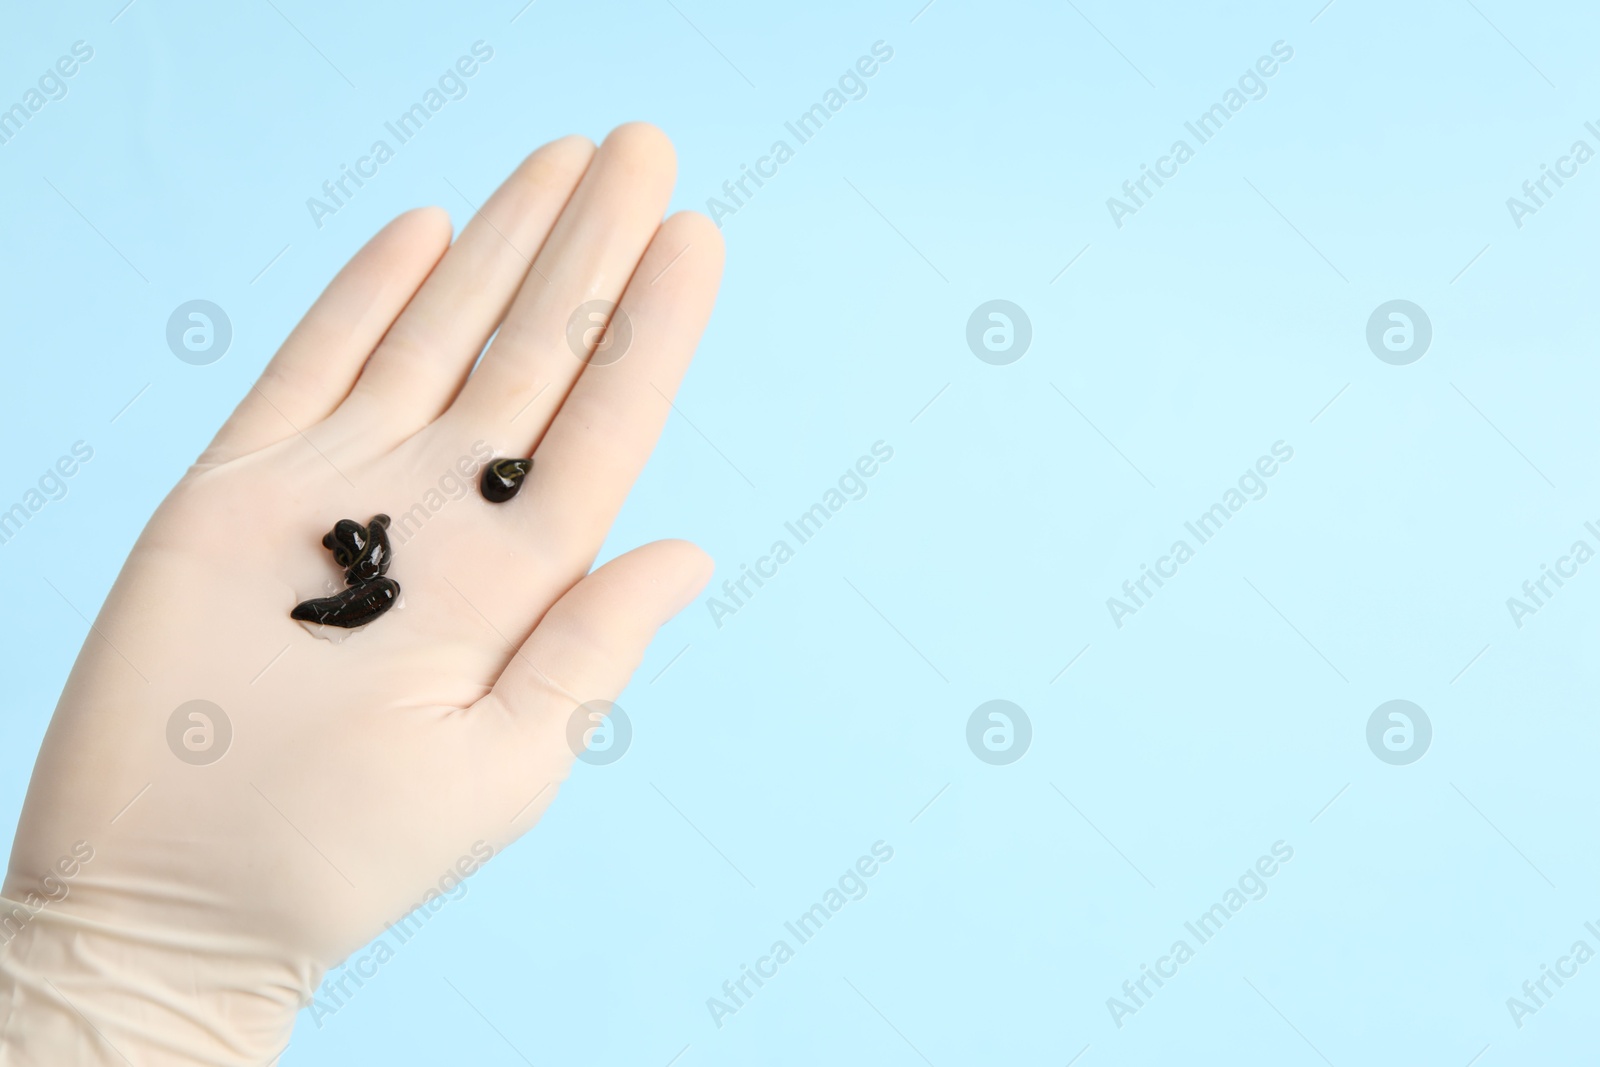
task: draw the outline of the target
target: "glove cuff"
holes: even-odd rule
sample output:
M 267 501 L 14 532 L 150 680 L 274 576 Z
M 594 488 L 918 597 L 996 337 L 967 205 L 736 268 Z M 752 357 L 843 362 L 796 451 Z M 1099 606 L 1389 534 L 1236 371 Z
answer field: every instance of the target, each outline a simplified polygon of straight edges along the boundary
M 309 1002 L 325 968 L 316 963 L 293 964 L 265 945 L 175 931 L 155 933 L 124 928 L 0 897 L 0 1063 L 10 1067 L 58 1067 L 62 1064 L 126 1067 L 131 1064 L 236 1065 L 262 1067 L 275 1061 L 289 1041 L 297 1011 Z

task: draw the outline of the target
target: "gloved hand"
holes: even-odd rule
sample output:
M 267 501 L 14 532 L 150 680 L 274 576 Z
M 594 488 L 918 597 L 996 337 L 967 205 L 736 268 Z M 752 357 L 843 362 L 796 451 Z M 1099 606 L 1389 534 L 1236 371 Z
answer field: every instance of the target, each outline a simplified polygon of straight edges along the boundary
M 599 149 L 579 136 L 556 141 L 530 156 L 451 243 L 451 223 L 441 209 L 414 210 L 388 225 L 336 276 L 211 444 L 146 526 L 85 641 L 37 758 L 0 903 L 0 1064 L 265 1064 L 277 1058 L 325 970 L 377 936 L 454 872 L 471 869 L 535 825 L 571 767 L 568 726 L 578 704 L 617 697 L 659 625 L 694 598 L 711 573 L 708 557 L 686 542 L 656 541 L 588 573 L 608 528 L 653 446 L 712 306 L 724 254 L 716 226 L 689 212 L 662 221 L 676 168 L 670 143 L 657 129 L 639 124 L 617 128 Z M 404 603 L 337 643 L 289 618 L 296 603 L 345 584 L 322 538 L 338 519 L 391 515 L 392 565 Z M 476 474 L 490 455 L 536 458 L 519 496 L 498 505 L 482 498 Z

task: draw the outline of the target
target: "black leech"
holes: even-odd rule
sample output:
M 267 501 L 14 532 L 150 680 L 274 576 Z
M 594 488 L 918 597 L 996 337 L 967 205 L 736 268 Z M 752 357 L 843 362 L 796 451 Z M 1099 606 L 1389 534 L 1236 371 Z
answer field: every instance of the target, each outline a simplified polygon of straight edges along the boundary
M 353 628 L 365 624 L 388 610 L 398 599 L 400 588 L 397 582 L 387 577 L 379 577 L 347 588 L 332 596 L 307 600 L 297 605 L 291 613 L 291 617 L 298 620 L 345 628 Z
M 398 601 L 400 585 L 385 575 L 393 557 L 386 529 L 391 522 L 387 515 L 377 514 L 366 527 L 354 520 L 342 519 L 322 538 L 322 544 L 332 552 L 335 562 L 345 569 L 347 588 L 332 596 L 307 600 L 297 605 L 290 616 L 297 620 L 346 628 L 361 626 L 385 612 Z
M 527 474 L 532 470 L 533 459 L 496 458 L 485 468 L 481 481 L 481 490 L 485 499 L 493 503 L 506 502 L 518 493 Z

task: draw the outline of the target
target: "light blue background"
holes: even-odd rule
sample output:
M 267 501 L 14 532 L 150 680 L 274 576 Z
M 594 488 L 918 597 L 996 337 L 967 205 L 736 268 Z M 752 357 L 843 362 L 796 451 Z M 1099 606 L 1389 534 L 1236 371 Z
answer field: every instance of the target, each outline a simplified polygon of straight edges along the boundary
M 1591 163 L 1519 231 L 1504 202 L 1600 118 L 1592 8 L 1499 0 L 1274 4 L 833 3 L 779 7 L 662 2 L 355 5 L 115 1 L 12 8 L 0 46 L 0 98 L 8 105 L 79 38 L 96 56 L 0 154 L 4 390 L 0 498 L 7 507 L 79 438 L 96 456 L 0 553 L 5 715 L 0 720 L 0 807 L 14 820 L 48 716 L 87 627 L 47 583 L 92 615 L 142 525 L 334 270 L 390 216 L 437 202 L 462 220 L 503 176 L 542 141 L 642 117 L 663 126 L 679 149 L 678 207 L 699 209 L 880 39 L 895 58 L 725 226 L 729 267 L 713 323 L 666 432 L 604 555 L 662 535 L 696 539 L 735 577 L 879 439 L 895 457 L 740 613 L 718 628 L 700 603 L 666 628 L 623 700 L 637 734 L 622 762 L 579 769 L 539 829 L 484 871 L 321 1029 L 304 1014 L 285 1064 L 422 1063 L 792 1064 L 1152 1064 L 1553 1064 L 1592 1058 L 1600 963 L 1591 963 L 1519 1031 L 1504 1003 L 1600 918 L 1593 659 L 1600 564 L 1592 564 L 1518 630 L 1504 602 L 1600 518 L 1594 341 L 1600 163 Z M 479 38 L 496 58 L 320 231 L 304 203 Z M 1104 603 L 1279 439 L 1295 457 L 1140 613 L 1117 630 Z M 1105 1002 L 1280 839 L 1295 857 L 1151 1002 L 1117 1029 Z M 1295 58 L 1120 231 L 1104 204 L 1280 39 Z M 705 1005 L 880 838 L 895 859 L 721 1030 Z M 179 363 L 162 337 L 172 308 L 197 296 L 224 306 L 236 332 L 226 358 L 206 368 Z M 1389 767 L 1366 748 L 1368 714 L 1393 697 L 1425 707 L 1436 735 L 1420 763 Z M 1035 735 L 1021 762 L 993 768 L 966 749 L 967 715 L 993 697 L 1025 707 Z M 1427 309 L 1435 339 L 1420 363 L 1390 367 L 1365 347 L 1368 314 L 1395 297 Z M 968 313 L 994 297 L 1026 308 L 1035 340 L 1013 366 L 980 363 L 964 343 Z

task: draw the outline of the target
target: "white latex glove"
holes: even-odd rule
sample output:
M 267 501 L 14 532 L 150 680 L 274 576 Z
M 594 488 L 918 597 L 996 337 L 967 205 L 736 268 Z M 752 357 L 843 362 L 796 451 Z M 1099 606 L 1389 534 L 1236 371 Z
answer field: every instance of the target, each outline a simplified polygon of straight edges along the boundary
M 382 932 L 456 871 L 472 868 L 535 825 L 572 765 L 567 726 L 580 702 L 617 697 L 659 625 L 692 600 L 709 576 L 709 558 L 683 541 L 650 543 L 588 573 L 608 528 L 654 444 L 712 305 L 724 254 L 717 228 L 689 212 L 662 221 L 675 174 L 672 146 L 656 128 L 629 124 L 599 147 L 573 136 L 535 151 L 454 242 L 443 210 L 419 209 L 391 222 L 334 279 L 209 447 L 150 519 L 106 601 L 67 682 L 34 770 L 0 903 L 0 1064 L 265 1064 L 278 1057 L 325 970 Z M 321 538 L 341 518 L 367 522 L 376 512 L 392 515 L 393 566 L 404 603 L 337 644 L 290 619 L 291 608 L 344 582 Z M 500 505 L 483 500 L 475 475 L 459 500 L 449 495 L 489 455 L 536 458 L 521 494 Z M 223 746 L 222 724 L 181 716 L 175 745 L 168 726 L 179 706 L 198 699 L 222 708 L 232 732 L 219 761 L 195 763 Z M 589 326 L 606 318 L 573 313 L 591 300 L 621 303 L 607 335 Z M 587 363 L 570 349 L 569 336 L 604 347 Z

